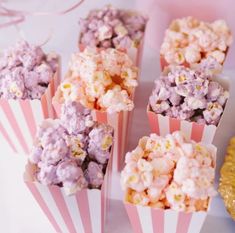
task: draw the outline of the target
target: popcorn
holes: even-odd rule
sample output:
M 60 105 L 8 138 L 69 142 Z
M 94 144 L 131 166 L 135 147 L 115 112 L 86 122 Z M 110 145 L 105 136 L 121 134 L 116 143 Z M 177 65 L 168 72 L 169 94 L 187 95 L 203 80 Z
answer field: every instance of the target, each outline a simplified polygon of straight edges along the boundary
M 84 52 L 75 54 L 73 55 L 69 65 L 69 70 L 63 83 L 59 87 L 53 100 L 62 103 L 68 101 L 76 101 L 88 108 L 106 111 L 110 113 L 124 111 L 131 111 L 134 106 L 132 98 L 134 90 L 137 85 L 137 78 L 138 74 L 137 69 L 127 54 L 114 49 L 108 49 L 100 51 L 96 49 L 87 48 Z
M 145 28 L 147 21 L 145 17 L 135 12 L 131 12 L 124 10 L 120 10 L 108 5 L 102 9 L 91 11 L 86 19 L 80 19 L 80 23 L 79 21 L 81 32 L 79 42 L 86 47 L 90 47 L 91 46 L 101 48 L 115 48 L 124 50 L 133 47 L 138 47 L 142 40 L 143 40 Z
M 121 184 L 126 194 L 126 201 L 135 205 L 149 206 L 155 208 L 170 209 L 187 212 L 198 211 L 206 211 L 208 207 L 208 202 L 210 198 L 214 196 L 216 192 L 213 186 L 215 174 L 215 156 L 211 147 L 186 139 L 179 131 L 162 137 L 152 133 L 149 137 L 141 138 L 137 147 L 132 152 L 128 152 L 126 156 L 126 164 L 121 174 Z
M 84 188 L 95 188 L 100 189 L 104 179 L 108 161 L 110 157 L 112 144 L 113 144 L 113 129 L 107 125 L 94 122 L 92 119 L 90 110 L 86 109 L 80 104 L 76 102 L 66 102 L 62 107 L 61 118 L 56 120 L 48 119 L 43 121 L 42 123 L 38 128 L 35 143 L 29 158 L 30 163 L 35 165 L 35 180 L 45 185 L 57 185 L 63 188 L 67 195 L 71 195 Z
M 190 65 L 193 64 L 198 63 L 204 58 L 211 57 L 215 58 L 218 63 L 223 64 L 227 51 L 232 42 L 232 35 L 230 30 L 224 20 L 217 20 L 211 23 L 200 21 L 192 17 L 184 18 L 173 20 L 169 27 L 165 32 L 164 40 L 161 46 L 160 54 L 165 60 L 169 64 L 182 65 L 180 64 L 186 63 Z
M 149 99 L 150 110 L 151 110 L 157 114 L 161 114 L 173 118 L 201 123 L 217 125 L 223 113 L 226 102 L 229 96 L 228 91 L 224 90 L 220 84 L 212 80 L 215 74 L 219 71 L 221 66 L 213 59 L 211 58 L 207 60 L 204 60 L 199 64 L 193 68 L 187 68 L 183 66 L 170 66 L 163 71 L 159 79 L 155 80 L 155 86 Z
M 58 57 L 54 55 L 52 56 L 49 54 L 45 55 L 41 48 L 36 46 L 30 45 L 25 41 L 19 41 L 15 46 L 10 48 L 6 50 L 0 58 L 0 97 L 7 99 L 40 99 L 45 92 L 57 69 L 58 63 Z

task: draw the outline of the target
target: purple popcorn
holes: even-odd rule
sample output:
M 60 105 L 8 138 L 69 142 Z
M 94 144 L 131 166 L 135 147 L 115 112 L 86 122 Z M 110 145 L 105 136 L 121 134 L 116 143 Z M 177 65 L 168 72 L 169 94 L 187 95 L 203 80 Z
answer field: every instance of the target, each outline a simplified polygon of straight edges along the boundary
M 62 124 L 67 130 L 70 134 L 74 134 L 75 135 L 86 131 L 94 125 L 94 122 L 91 115 L 91 111 L 88 109 L 84 107 L 79 103 L 74 101 L 67 101 L 62 105 L 61 120 Z
M 89 136 L 89 140 L 88 151 L 89 155 L 92 159 L 96 159 L 99 163 L 104 164 L 106 163 L 110 156 L 110 151 L 113 141 L 113 130 L 110 126 L 103 124 L 98 124 L 90 131 Z
M 15 46 L 10 48 L 4 52 L 0 59 L 0 97 L 7 99 L 40 99 L 45 92 L 58 66 L 58 57 L 55 55 L 45 54 L 40 47 L 36 46 L 30 45 L 25 41 L 19 41 Z
M 219 122 L 221 116 L 223 112 L 223 107 L 217 102 L 211 102 L 207 104 L 207 106 L 206 110 L 203 111 L 203 115 L 206 122 L 209 124 L 217 125 Z
M 86 46 L 92 46 L 104 48 L 112 48 L 127 49 L 133 46 L 136 47 L 140 44 L 144 36 L 145 27 L 147 22 L 146 18 L 139 14 L 134 12 L 128 12 L 130 11 L 116 9 L 110 6 L 106 6 L 102 9 L 96 10 L 91 11 L 86 19 L 80 19 L 79 23 L 81 32 L 79 42 Z
M 63 188 L 67 195 L 71 195 L 84 188 L 101 188 L 106 170 L 108 161 L 111 155 L 111 149 L 113 141 L 113 129 L 108 125 L 95 122 L 92 120 L 90 110 L 86 109 L 78 103 L 68 102 L 64 104 L 62 111 L 61 119 L 54 120 L 50 119 L 44 120 L 41 125 L 39 125 L 33 148 L 29 157 L 29 161 L 37 166 L 35 174 L 35 179 L 39 182 L 45 185 L 57 185 Z
M 220 119 L 229 95 L 228 91 L 224 90 L 222 86 L 215 81 L 212 81 L 214 77 L 214 70 L 216 66 L 214 60 L 209 58 L 209 60 L 192 68 L 187 68 L 183 66 L 168 66 L 161 74 L 159 79 L 155 81 L 155 86 L 149 99 L 149 104 L 153 112 L 181 120 L 194 121 L 200 123 L 212 124 L 217 125 Z M 212 71 L 209 73 L 206 67 Z
M 37 180 L 44 185 L 51 185 L 56 184 L 58 183 L 58 179 L 56 173 L 57 166 L 40 163 L 40 168 L 37 174 Z
M 99 165 L 98 163 L 91 161 L 88 165 L 88 167 L 86 171 L 85 172 L 85 176 L 88 182 L 92 188 L 99 188 L 102 184 L 104 179 L 104 175 L 102 169 L 103 169 L 102 165 Z

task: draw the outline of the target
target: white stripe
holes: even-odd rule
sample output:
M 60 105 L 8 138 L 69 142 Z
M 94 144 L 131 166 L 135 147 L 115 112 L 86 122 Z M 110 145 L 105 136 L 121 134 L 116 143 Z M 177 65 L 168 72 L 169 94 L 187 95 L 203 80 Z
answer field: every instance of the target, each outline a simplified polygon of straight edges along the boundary
M 192 123 L 191 122 L 183 121 L 185 120 L 181 121 L 180 127 L 180 131 L 183 132 L 184 136 L 188 139 L 191 139 L 192 125 Z
M 92 110 L 91 112 L 92 118 L 94 121 L 97 121 L 96 112 L 96 110 Z
M 137 48 L 133 47 L 132 47 L 128 49 L 127 52 L 128 55 L 131 59 L 136 66 L 137 64 L 136 62 L 137 58 Z
M 14 115 L 16 116 L 17 122 L 23 137 L 29 149 L 31 148 L 33 141 L 32 137 L 31 136 L 30 131 L 28 126 L 24 115 L 20 105 L 19 101 L 11 100 L 9 100 L 9 104 L 11 108 Z
M 140 223 L 142 228 L 142 232 L 145 233 L 154 233 L 153 228 L 152 217 L 151 212 L 151 208 L 147 207 L 139 206 L 137 206 L 137 210 L 139 217 Z
M 56 222 L 61 229 L 63 233 L 69 233 L 69 230 L 68 230 L 66 225 L 54 200 L 50 192 L 50 191 L 47 186 L 37 183 L 35 183 L 36 187 L 40 193 L 47 206 L 51 212 Z
M 196 233 L 200 232 L 201 229 L 206 218 L 207 214 L 206 212 L 194 212 L 196 213 L 192 213 L 192 217 L 190 223 L 188 231 L 188 233 Z
M 1 106 L 0 109 L 0 119 L 2 126 L 6 129 L 4 130 L 8 133 L 9 137 L 14 145 L 17 151 L 17 153 L 21 154 L 23 153 L 24 155 L 24 151 L 23 148 L 18 140 L 18 138 L 17 138 L 15 133 L 10 124 L 10 123 L 3 110 Z
M 92 229 L 92 233 L 101 233 L 101 218 L 102 220 L 101 213 L 101 191 L 96 189 L 92 189 L 94 190 L 87 190 L 89 206 L 91 221 Z
M 129 121 L 128 123 L 128 118 L 131 114 L 131 112 L 127 111 L 125 112 L 123 112 L 122 133 L 122 145 L 123 145 L 122 149 L 122 153 L 123 154 L 119 155 L 120 163 L 122 166 L 123 159 L 125 156 L 126 148 L 127 144 L 127 140 L 128 130 L 130 130 L 131 125 L 132 121 Z
M 163 116 L 159 114 L 158 113 L 159 128 L 160 132 L 160 136 L 165 136 L 170 133 L 169 126 L 169 117 L 167 116 Z
M 176 233 L 178 218 L 178 213 L 177 211 L 169 210 L 165 210 L 164 215 L 164 232 L 169 233 L 167 232 L 172 233 Z
M 38 125 L 39 123 L 40 125 L 43 119 L 44 119 L 42 106 L 41 105 L 41 101 L 39 100 L 34 100 L 30 101 L 31 108 L 33 113 L 33 116 L 36 124 L 36 128 Z
M 217 127 L 213 125 L 205 125 L 204 127 L 203 136 L 202 134 L 202 139 L 201 141 L 205 143 L 209 143 L 208 144 L 212 143 L 213 140 L 216 132 Z
M 118 146 L 120 146 L 120 145 L 118 141 L 118 119 L 117 114 L 119 113 L 116 113 L 112 114 L 107 114 L 107 120 L 109 125 L 113 127 L 114 131 L 114 136 L 113 151 L 112 166 L 112 170 L 113 168 L 112 172 L 117 172 L 118 170 L 117 163 L 119 155 L 118 154 Z
M 74 227 L 75 225 L 76 232 L 81 233 L 85 233 L 82 222 L 80 213 L 76 199 L 76 196 L 74 195 L 70 196 L 66 196 L 64 193 L 64 191 L 61 192 L 63 192 L 63 196 L 70 215 L 72 219 L 73 223 Z

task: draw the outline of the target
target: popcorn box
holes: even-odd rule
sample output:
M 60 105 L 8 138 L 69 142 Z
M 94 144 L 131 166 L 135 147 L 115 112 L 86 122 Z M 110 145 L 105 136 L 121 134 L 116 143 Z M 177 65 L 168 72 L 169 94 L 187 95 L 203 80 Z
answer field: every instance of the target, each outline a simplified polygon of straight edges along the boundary
M 191 122 L 184 120 L 173 118 L 166 116 L 161 115 L 163 114 L 157 114 L 151 110 L 150 105 L 148 105 L 147 108 L 147 113 L 151 130 L 152 133 L 155 133 L 161 136 L 164 136 L 175 131 L 181 131 L 189 138 L 197 142 L 212 143 L 213 140 L 217 129 L 219 125 L 218 126 L 212 125 L 200 124 L 196 122 Z M 228 77 L 220 76 L 220 75 L 212 80 L 216 81 L 222 85 L 225 90 L 229 90 L 229 79 Z M 219 124 L 220 124 L 223 119 L 224 111 L 221 117 Z M 227 103 L 226 104 L 224 110 L 225 112 Z
M 108 163 L 104 180 L 101 190 L 97 189 L 85 189 L 78 191 L 75 195 L 67 196 L 64 192 L 63 188 L 53 185 L 49 186 L 43 185 L 33 180 L 33 174 L 35 170 L 35 166 L 29 163 L 28 162 L 24 175 L 24 180 L 29 190 L 34 197 L 40 207 L 54 228 L 56 232 L 61 233 L 103 233 L 104 231 L 105 224 L 108 206 L 108 188 L 110 180 L 109 177 L 110 167 L 110 163 Z
M 131 58 L 135 65 L 139 68 L 141 67 L 141 63 L 143 54 L 144 42 L 144 38 L 143 38 L 140 43 L 137 47 L 133 47 L 129 49 L 125 50 L 119 50 L 126 53 L 127 53 L 130 58 Z M 80 43 L 79 44 L 79 49 L 82 53 L 85 50 L 86 46 Z
M 134 233 L 195 233 L 199 233 L 204 223 L 211 206 L 212 198 L 210 198 L 208 202 L 208 207 L 206 211 L 188 212 L 172 210 L 173 209 L 166 209 L 152 208 L 147 206 L 135 205 L 124 201 L 124 205 L 132 227 Z M 214 159 L 214 165 L 216 169 L 216 156 L 217 148 L 211 144 L 206 147 L 212 152 Z
M 8 100 L 0 98 L 0 131 L 2 136 L 2 140 L 9 144 L 13 151 L 17 153 L 28 153 L 31 145 L 33 144 L 33 139 L 35 135 L 36 131 L 37 123 L 41 121 L 46 118 L 55 118 L 56 114 L 52 105 L 52 99 L 58 86 L 60 82 L 60 77 L 59 68 L 58 68 L 47 89 L 43 95 L 40 100 L 36 99 L 32 100 L 27 99 L 25 100 Z
M 156 209 L 150 207 L 136 206 L 125 202 L 125 208 L 127 213 L 134 233 L 174 233 L 172 232 L 179 233 L 199 233 L 202 227 L 207 215 L 207 211 L 191 212 L 193 213 L 178 212 L 173 210 L 167 209 L 168 210 Z

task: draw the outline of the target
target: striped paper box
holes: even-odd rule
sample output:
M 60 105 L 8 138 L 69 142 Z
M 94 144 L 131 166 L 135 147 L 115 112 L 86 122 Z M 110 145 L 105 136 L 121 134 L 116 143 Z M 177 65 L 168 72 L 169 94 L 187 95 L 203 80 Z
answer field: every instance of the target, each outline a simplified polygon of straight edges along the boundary
M 181 211 L 177 211 L 169 209 L 164 210 L 164 209 L 153 208 L 146 206 L 135 205 L 130 203 L 124 202 L 124 205 L 127 213 L 134 233 L 199 233 L 204 223 L 211 206 L 212 200 L 210 198 L 207 211 L 189 212 L 188 213 Z M 211 144 L 204 144 L 211 152 L 213 155 L 214 165 L 215 170 L 216 168 L 216 158 L 217 148 Z
M 34 170 L 35 168 L 32 164 L 28 163 L 24 176 L 24 180 L 28 188 L 42 210 L 54 228 L 56 233 L 104 233 L 105 224 L 106 220 L 108 205 L 108 195 L 109 189 L 108 189 L 110 178 L 109 179 L 110 167 L 110 162 L 108 165 L 105 176 L 103 184 L 101 190 L 95 189 L 84 189 L 71 196 L 65 195 L 63 188 L 56 186 L 46 186 L 34 181 L 33 176 Z
M 125 50 L 120 50 L 122 51 L 128 54 L 128 55 L 132 60 L 137 67 L 139 68 L 141 67 L 141 63 L 143 54 L 144 40 L 144 38 L 139 45 L 137 46 L 139 47 L 133 47 L 129 49 Z M 79 49 L 82 53 L 85 50 L 86 46 L 82 44 L 77 45 L 79 46 Z
M 181 131 L 189 138 L 197 142 L 212 143 L 218 126 L 212 125 L 200 124 L 195 122 L 191 122 L 174 118 L 168 117 L 169 116 L 164 116 L 161 114 L 157 114 L 152 111 L 151 110 L 149 104 L 147 107 L 147 113 L 151 130 L 152 133 L 155 133 L 161 136 L 164 136 L 175 131 Z M 213 79 L 218 82 L 222 85 L 225 90 L 229 90 L 229 78 L 221 75 Z M 219 125 L 223 120 L 223 114 L 220 120 L 220 121 Z M 225 106 L 224 111 L 225 113 L 226 107 L 226 106 Z
M 56 114 L 52 105 L 52 99 L 58 86 L 60 82 L 60 74 L 58 69 L 48 87 L 46 91 L 40 100 L 12 100 L 0 99 L 0 129 L 1 141 L 4 141 L 4 143 L 8 143 L 14 152 L 28 154 L 32 144 L 36 131 L 37 124 L 46 118 L 55 118 Z

